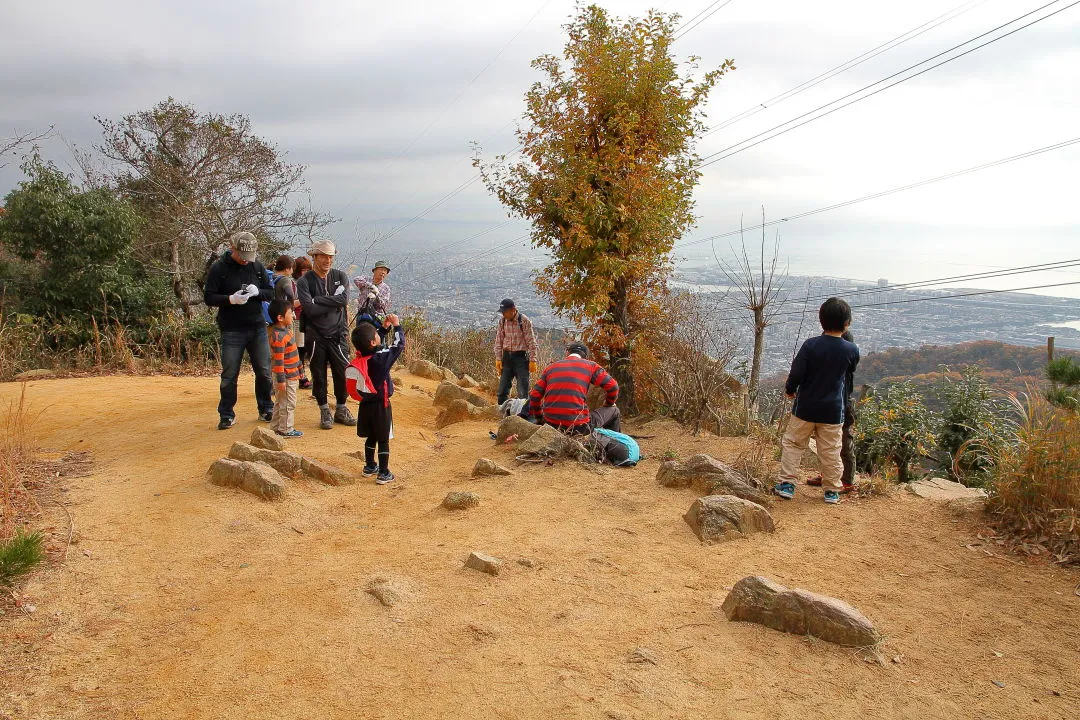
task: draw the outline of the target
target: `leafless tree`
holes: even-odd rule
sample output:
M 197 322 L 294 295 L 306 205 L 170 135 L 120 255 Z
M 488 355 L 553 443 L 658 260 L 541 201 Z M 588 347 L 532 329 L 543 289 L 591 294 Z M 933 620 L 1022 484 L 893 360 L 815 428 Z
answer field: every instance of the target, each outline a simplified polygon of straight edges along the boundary
M 21 156 L 23 149 L 31 151 L 36 148 L 38 142 L 50 136 L 53 130 L 52 125 L 48 130 L 39 133 L 15 131 L 12 136 L 0 139 L 0 169 L 9 164 L 11 158 Z
M 313 210 L 303 176 L 304 166 L 286 163 L 279 148 L 254 134 L 248 117 L 241 115 L 199 114 L 194 108 L 169 98 L 149 110 L 129 115 L 118 121 L 96 118 L 104 132 L 103 144 L 97 148 L 112 165 L 107 179 L 138 207 L 148 223 L 140 249 L 144 261 L 153 263 L 169 275 L 174 292 L 187 315 L 201 300 L 201 287 L 207 271 L 227 237 L 241 229 L 255 233 L 267 257 L 309 239 L 334 221 L 331 217 Z
M 782 305 L 781 295 L 786 282 L 787 270 L 778 271 L 779 245 L 779 232 L 775 235 L 770 257 L 767 253 L 767 240 L 765 232 L 765 216 L 763 207 L 761 228 L 762 233 L 758 256 L 752 259 L 748 251 L 742 226 L 740 230 L 740 250 L 731 249 L 736 258 L 732 261 L 721 260 L 713 245 L 714 258 L 733 289 L 732 303 L 750 313 L 748 317 L 754 336 L 754 342 L 750 376 L 747 392 L 750 414 L 755 414 L 766 328 L 773 323 Z

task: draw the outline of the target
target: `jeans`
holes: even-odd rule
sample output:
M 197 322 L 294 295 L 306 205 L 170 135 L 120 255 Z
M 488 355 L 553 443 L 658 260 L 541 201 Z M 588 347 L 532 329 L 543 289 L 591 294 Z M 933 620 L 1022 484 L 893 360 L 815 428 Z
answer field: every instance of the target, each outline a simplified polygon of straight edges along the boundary
M 500 405 L 508 399 L 512 382 L 516 377 L 517 385 L 517 396 L 522 399 L 527 398 L 530 390 L 530 379 L 528 354 L 524 351 L 504 351 L 502 358 L 503 365 L 498 389 L 497 402 Z
M 235 418 L 234 408 L 237 398 L 237 381 L 243 356 L 246 349 L 255 376 L 254 389 L 259 414 L 264 414 L 272 411 L 274 404 L 271 398 L 272 381 L 270 366 L 270 351 L 266 329 L 261 325 L 240 330 L 221 330 L 220 354 L 222 366 L 218 412 L 221 418 Z
M 311 354 L 308 365 L 312 384 L 312 393 L 320 407 L 328 404 L 327 364 L 329 363 L 333 381 L 336 404 L 344 407 L 348 400 L 346 385 L 345 372 L 351 361 L 347 341 L 344 334 L 331 338 L 322 337 L 310 332 L 305 337 L 305 343 L 311 345 Z

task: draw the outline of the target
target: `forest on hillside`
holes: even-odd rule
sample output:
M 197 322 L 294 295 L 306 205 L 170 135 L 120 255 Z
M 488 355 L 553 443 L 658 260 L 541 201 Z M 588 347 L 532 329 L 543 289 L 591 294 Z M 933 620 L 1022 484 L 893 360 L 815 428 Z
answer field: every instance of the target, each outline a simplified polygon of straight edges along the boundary
M 927 345 L 916 348 L 894 348 L 864 356 L 858 366 L 857 383 L 875 385 L 884 380 L 938 373 L 943 365 L 954 371 L 968 365 L 977 365 L 981 367 L 986 378 L 995 384 L 1007 383 L 1011 385 L 1025 378 L 1036 378 L 1042 375 L 1047 361 L 1046 347 L 1029 347 L 1013 345 L 992 341 L 977 341 L 950 345 Z M 1071 355 L 1075 357 L 1077 353 L 1058 351 L 1057 356 Z

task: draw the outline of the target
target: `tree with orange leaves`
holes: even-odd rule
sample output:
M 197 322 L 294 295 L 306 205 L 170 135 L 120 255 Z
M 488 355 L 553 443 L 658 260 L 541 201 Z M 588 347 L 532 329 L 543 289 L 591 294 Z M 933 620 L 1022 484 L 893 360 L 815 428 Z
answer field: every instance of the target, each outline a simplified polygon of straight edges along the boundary
M 671 251 L 676 240 L 694 225 L 692 192 L 700 175 L 693 147 L 704 128 L 700 107 L 720 77 L 735 66 L 730 59 L 714 70 L 699 75 L 692 57 L 683 76 L 671 50 L 677 17 L 652 11 L 644 18 L 614 19 L 596 5 L 583 8 L 567 27 L 569 38 L 561 58 L 545 54 L 531 63 L 546 76 L 526 93 L 525 127 L 518 129 L 522 157 L 511 164 L 505 155 L 486 165 L 478 154 L 474 160 L 489 190 L 515 215 L 532 221 L 532 245 L 549 250 L 553 261 L 537 273 L 535 284 L 556 311 L 584 328 L 585 340 L 605 357 L 620 386 L 620 404 L 627 413 L 636 410 L 634 368 L 657 358 L 657 349 L 650 347 L 648 327 L 655 326 L 672 268 Z

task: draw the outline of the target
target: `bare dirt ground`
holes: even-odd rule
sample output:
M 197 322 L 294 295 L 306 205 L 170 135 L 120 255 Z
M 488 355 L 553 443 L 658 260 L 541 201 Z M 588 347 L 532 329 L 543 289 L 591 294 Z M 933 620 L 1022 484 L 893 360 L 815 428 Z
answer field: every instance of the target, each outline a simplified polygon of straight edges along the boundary
M 714 546 L 700 545 L 681 518 L 694 499 L 692 491 L 661 488 L 655 481 L 658 457 L 665 449 L 730 457 L 741 441 L 689 437 L 656 422 L 642 448 L 653 457 L 632 470 L 525 466 L 509 477 L 469 480 L 469 470 L 480 455 L 513 466 L 511 450 L 493 447 L 485 422 L 461 423 L 436 436 L 429 394 L 410 388 L 395 394 L 394 484 L 335 487 L 291 481 L 286 501 L 273 504 L 207 483 L 205 469 L 257 425 L 249 378 L 243 379 L 237 428 L 216 431 L 217 378 L 107 377 L 33 382 L 28 389 L 42 445 L 57 450 L 93 450 L 96 463 L 90 476 L 62 481 L 76 531 L 65 561 L 37 574 L 23 589 L 37 608 L 31 617 L 10 607 L 0 619 L 0 718 L 797 718 L 1080 718 L 1080 573 L 1010 556 L 977 538 L 978 525 L 904 492 L 825 507 L 817 491 L 802 487 L 796 501 L 774 507 L 777 532 Z M 751 573 L 841 598 L 862 610 L 886 636 L 883 666 L 867 661 L 862 653 L 725 619 L 719 607 L 731 585 Z M 306 432 L 291 448 L 359 473 L 358 440 L 349 427 L 319 432 L 315 405 L 301 393 L 298 427 Z M 364 590 L 380 575 L 410 591 L 406 603 L 389 609 Z M 504 559 L 504 573 L 493 578 L 462 566 L 473 549 Z M 481 506 L 454 514 L 439 507 L 445 493 L 458 488 L 479 493 Z M 627 661 L 639 645 L 653 651 L 656 664 Z M 57 512 L 53 542 L 65 543 L 67 518 Z M 18 395 L 18 384 L 0 386 L 0 404 Z M 435 386 L 407 375 L 405 385 Z

